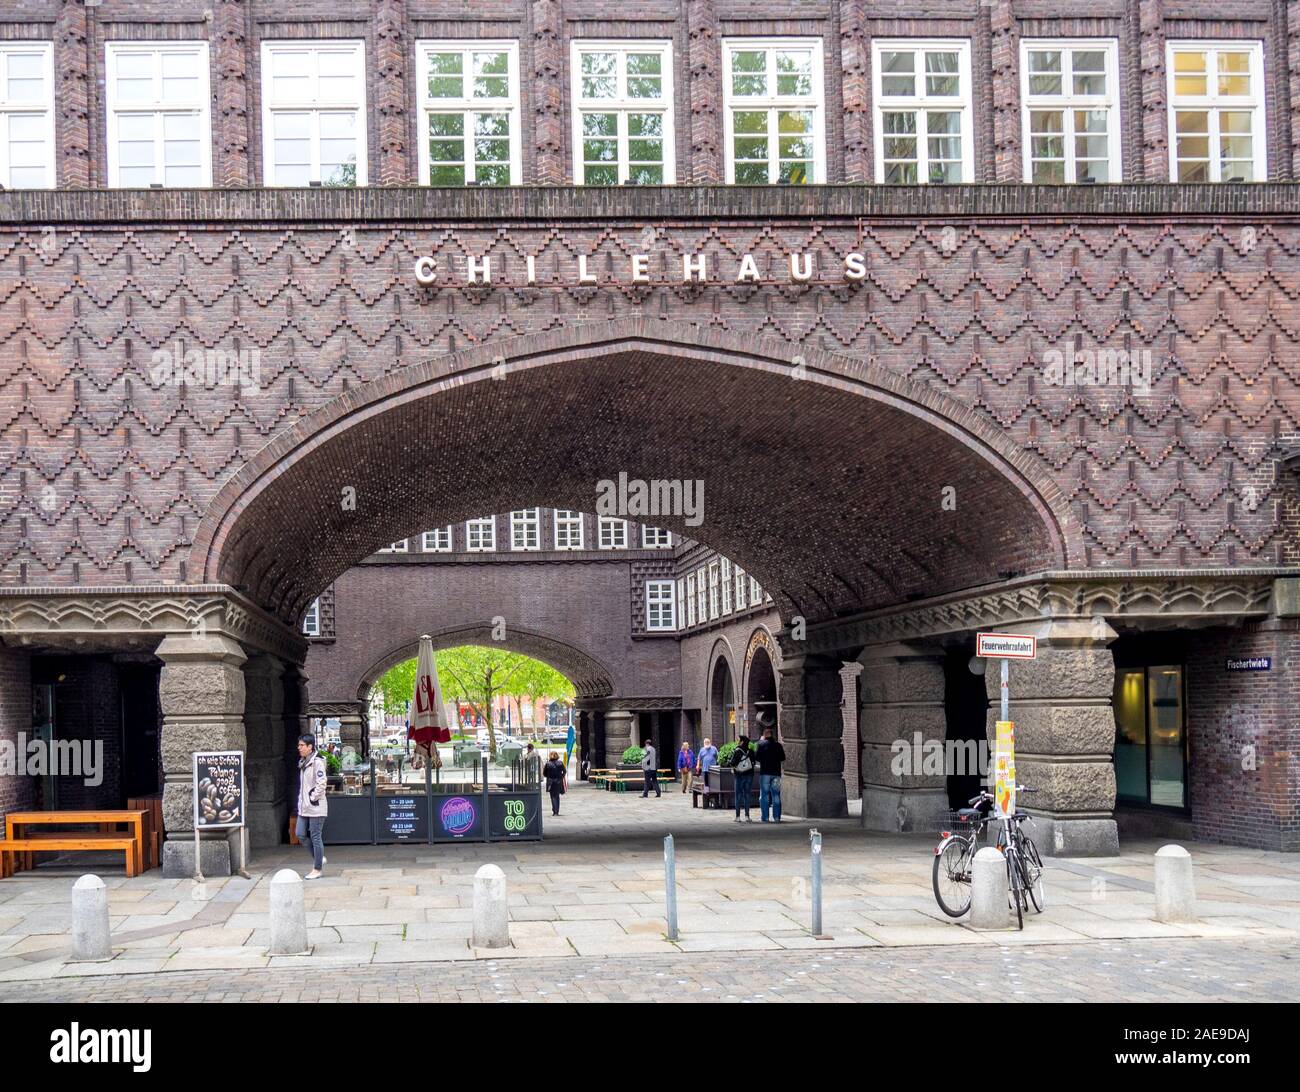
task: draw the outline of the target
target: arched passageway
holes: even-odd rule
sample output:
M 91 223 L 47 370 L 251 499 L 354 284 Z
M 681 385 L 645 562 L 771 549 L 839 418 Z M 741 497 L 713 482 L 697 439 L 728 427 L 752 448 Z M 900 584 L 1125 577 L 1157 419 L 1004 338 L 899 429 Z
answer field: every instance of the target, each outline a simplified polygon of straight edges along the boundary
M 735 739 L 737 735 L 735 689 L 732 674 L 725 656 L 720 655 L 715 662 L 710 685 L 710 734 L 716 744 Z

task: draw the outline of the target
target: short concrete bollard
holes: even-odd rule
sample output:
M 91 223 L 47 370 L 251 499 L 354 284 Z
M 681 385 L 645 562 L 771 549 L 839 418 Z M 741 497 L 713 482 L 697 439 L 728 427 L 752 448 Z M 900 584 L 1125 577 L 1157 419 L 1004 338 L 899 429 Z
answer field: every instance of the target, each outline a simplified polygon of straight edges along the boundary
M 508 924 L 507 887 L 505 875 L 497 865 L 487 864 L 479 868 L 475 874 L 473 900 L 472 946 L 476 948 L 489 948 L 508 947 L 510 943 Z
M 281 869 L 273 877 L 270 884 L 270 903 L 271 931 L 270 954 L 275 955 L 298 955 L 306 953 L 309 947 L 304 904 L 303 880 L 293 869 Z
M 1155 888 L 1156 920 L 1169 923 L 1197 921 L 1192 859 L 1188 851 L 1179 845 L 1171 844 L 1160 848 L 1155 855 Z
M 1006 929 L 1010 927 L 1009 896 L 1006 859 L 995 847 L 985 846 L 976 853 L 972 868 L 972 900 L 969 924 L 973 929 L 992 930 Z
M 80 877 L 73 885 L 71 898 L 72 910 L 72 960 L 77 961 L 104 961 L 112 958 L 107 890 L 102 879 L 95 875 L 88 874 Z

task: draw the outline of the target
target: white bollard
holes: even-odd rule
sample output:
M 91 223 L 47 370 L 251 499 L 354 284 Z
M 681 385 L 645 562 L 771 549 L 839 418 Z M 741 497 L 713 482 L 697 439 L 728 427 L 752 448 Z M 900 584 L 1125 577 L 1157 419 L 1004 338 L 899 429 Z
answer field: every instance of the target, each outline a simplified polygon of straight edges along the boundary
M 77 961 L 104 961 L 112 958 L 107 890 L 103 881 L 96 875 L 88 874 L 80 877 L 73 885 L 71 898 L 72 910 L 72 960 Z
M 303 880 L 293 869 L 281 869 L 273 877 L 270 884 L 270 929 L 271 933 L 270 954 L 275 955 L 294 955 L 305 954 L 309 949 L 304 903 Z
M 488 948 L 507 947 L 510 943 L 508 927 L 507 886 L 504 874 L 498 866 L 486 863 L 476 871 L 474 883 L 472 945 L 476 948 Z
M 1163 922 L 1192 922 L 1197 921 L 1192 859 L 1188 851 L 1179 845 L 1171 844 L 1159 849 L 1155 855 L 1155 890 L 1156 920 Z
M 991 930 L 1006 929 L 1010 927 L 1008 880 L 1006 860 L 998 849 L 986 845 L 975 854 L 972 869 L 972 899 L 969 923 L 972 929 Z

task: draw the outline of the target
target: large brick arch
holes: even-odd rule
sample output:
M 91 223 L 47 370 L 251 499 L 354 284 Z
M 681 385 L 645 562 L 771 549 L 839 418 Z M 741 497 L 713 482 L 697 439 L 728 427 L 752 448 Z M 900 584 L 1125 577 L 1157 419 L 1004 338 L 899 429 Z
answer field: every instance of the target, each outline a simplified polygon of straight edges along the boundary
M 939 391 L 858 360 L 670 321 L 637 318 L 559 328 L 437 358 L 351 390 L 276 437 L 227 482 L 206 510 L 190 555 L 192 573 L 244 588 L 259 604 L 291 622 L 328 583 L 379 546 L 434 526 L 531 504 L 592 511 L 599 479 L 703 479 L 705 519 L 697 527 L 672 514 L 650 520 L 732 556 L 770 590 L 783 616 L 818 620 L 996 580 L 1002 574 L 1078 565 L 1082 547 L 1064 496 L 1029 455 L 975 412 Z
M 504 640 L 497 640 L 491 620 L 480 624 L 450 628 L 431 633 L 434 651 L 464 645 L 477 645 L 502 648 L 508 651 L 518 652 L 548 664 L 572 682 L 579 698 L 596 698 L 609 696 L 612 692 L 612 673 L 608 668 L 586 652 L 572 645 L 548 636 L 511 627 L 506 627 Z M 376 681 L 390 668 L 418 654 L 418 639 L 406 641 L 388 650 L 365 669 L 356 685 L 356 698 L 366 700 Z

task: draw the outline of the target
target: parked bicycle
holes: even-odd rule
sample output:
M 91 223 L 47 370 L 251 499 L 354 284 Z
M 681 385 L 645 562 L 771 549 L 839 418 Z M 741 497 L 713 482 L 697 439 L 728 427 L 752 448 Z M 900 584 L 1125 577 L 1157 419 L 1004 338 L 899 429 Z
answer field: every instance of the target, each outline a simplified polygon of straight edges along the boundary
M 1023 929 L 1023 913 L 1032 904 L 1040 914 L 1045 906 L 1042 877 L 1043 869 L 1041 857 L 1032 839 L 1022 828 L 1028 814 L 1018 811 L 1004 822 L 991 812 L 996 798 L 985 790 L 968 801 L 969 806 L 958 810 L 954 815 L 955 823 L 960 829 L 941 832 L 941 839 L 935 850 L 932 874 L 933 889 L 939 907 L 950 917 L 959 918 L 969 912 L 972 896 L 971 887 L 974 857 L 980 847 L 981 838 L 990 823 L 999 823 L 996 846 L 1006 859 L 1010 900 L 1017 915 L 1018 926 Z M 1037 791 L 1019 785 L 1017 793 Z

